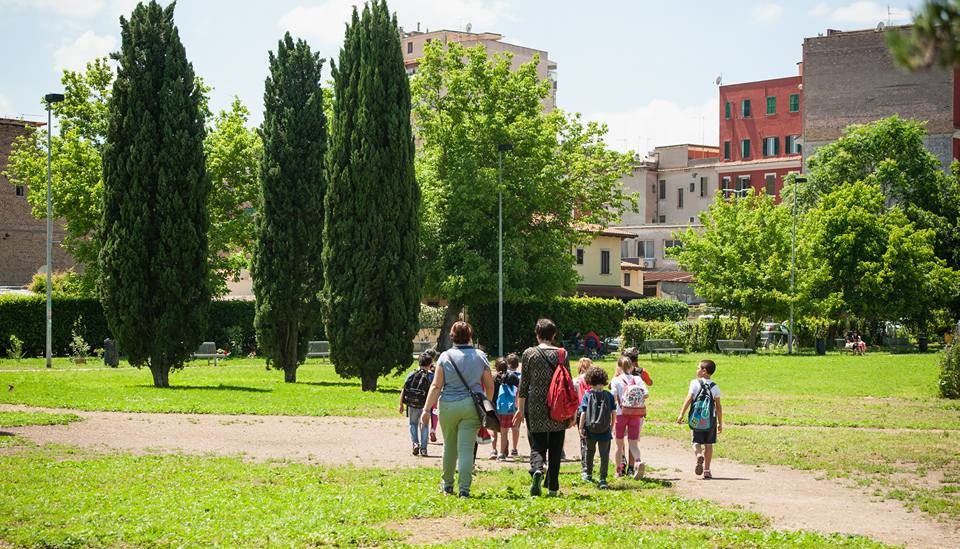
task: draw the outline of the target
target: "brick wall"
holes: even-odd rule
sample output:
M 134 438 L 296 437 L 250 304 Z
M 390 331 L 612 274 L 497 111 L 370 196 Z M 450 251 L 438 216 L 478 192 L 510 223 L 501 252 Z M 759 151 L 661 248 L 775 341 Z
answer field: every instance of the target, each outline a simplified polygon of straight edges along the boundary
M 6 167 L 11 145 L 15 138 L 28 132 L 25 125 L 37 125 L 29 122 L 7 119 L 0 119 L 0 286 L 21 286 L 27 284 L 35 273 L 43 269 L 46 263 L 45 241 L 46 237 L 46 225 L 43 219 L 38 220 L 33 218 L 25 196 L 17 196 L 17 190 L 2 174 Z M 74 266 L 74 262 L 58 244 L 63 237 L 62 223 L 55 223 L 54 228 L 54 270 L 60 271 Z

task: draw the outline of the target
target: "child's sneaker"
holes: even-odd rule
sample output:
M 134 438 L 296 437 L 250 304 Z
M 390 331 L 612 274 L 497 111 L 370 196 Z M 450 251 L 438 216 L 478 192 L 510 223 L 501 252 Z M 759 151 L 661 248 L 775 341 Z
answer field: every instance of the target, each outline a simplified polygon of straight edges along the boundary
M 704 470 L 703 463 L 704 465 L 704 456 L 698 454 L 695 469 L 695 475 L 699 476 L 699 475 L 703 474 Z
M 493 450 L 490 455 L 489 458 L 491 460 L 496 460 L 499 456 L 497 451 L 495 450 Z
M 541 484 L 543 477 L 543 471 L 538 470 L 533 473 L 532 479 L 532 483 L 530 489 L 530 496 L 540 496 L 542 492 L 541 491 Z
M 420 450 L 418 445 L 413 445 L 412 449 L 412 453 L 415 457 L 416 456 L 420 455 Z
M 706 480 L 711 479 L 713 478 L 711 473 L 709 470 L 705 470 L 703 473 L 703 479 Z
M 621 463 L 617 465 L 616 473 L 616 477 L 619 478 L 624 476 L 625 468 L 625 464 Z
M 512 457 L 516 457 L 518 456 L 518 452 L 516 448 L 515 448 L 510 451 L 510 456 Z
M 507 454 L 501 454 L 497 457 L 497 461 L 500 462 L 505 462 L 509 459 L 508 458 Z
M 593 482 L 592 476 L 586 472 L 582 472 L 581 476 L 583 481 L 588 482 Z
M 631 465 L 627 467 L 625 472 L 625 476 L 634 476 L 635 471 L 633 466 Z
M 431 431 L 429 434 L 429 441 L 434 443 L 438 442 L 437 441 L 436 433 Z
M 451 486 L 446 486 L 441 483 L 441 493 L 444 495 L 453 495 L 453 487 Z
M 637 461 L 634 467 L 633 479 L 638 480 L 643 476 L 645 469 L 645 463 Z
M 428 452 L 426 448 L 422 448 L 419 455 L 422 457 L 429 457 Z
M 598 489 L 604 490 L 609 489 L 609 485 L 607 484 L 606 480 L 600 480 L 598 484 Z

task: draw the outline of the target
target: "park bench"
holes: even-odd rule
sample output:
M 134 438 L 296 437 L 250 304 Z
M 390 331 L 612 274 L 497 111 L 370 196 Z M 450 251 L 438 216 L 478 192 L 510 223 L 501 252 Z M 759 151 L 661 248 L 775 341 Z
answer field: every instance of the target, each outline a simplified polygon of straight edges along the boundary
M 306 356 L 307 358 L 328 357 L 330 353 L 329 341 L 308 341 L 308 350 Z
M 892 353 L 902 353 L 911 352 L 915 349 L 906 337 L 891 337 L 887 338 L 886 345 Z
M 835 346 L 841 353 L 846 352 L 854 353 L 854 347 L 846 347 L 846 338 L 835 338 Z
M 725 353 L 729 353 L 748 354 L 753 352 L 753 349 L 747 346 L 746 341 L 742 340 L 717 340 L 717 347 L 720 352 Z
M 647 352 L 651 353 L 651 358 L 654 354 L 665 353 L 677 354 L 685 351 L 681 348 L 671 339 L 651 339 L 645 341 L 643 345 L 646 353 Z
M 208 365 L 212 359 L 215 367 L 218 365 L 218 359 L 225 358 L 225 354 L 218 351 L 215 342 L 202 342 L 198 348 L 197 351 L 192 354 L 192 358 L 197 359 L 207 359 Z

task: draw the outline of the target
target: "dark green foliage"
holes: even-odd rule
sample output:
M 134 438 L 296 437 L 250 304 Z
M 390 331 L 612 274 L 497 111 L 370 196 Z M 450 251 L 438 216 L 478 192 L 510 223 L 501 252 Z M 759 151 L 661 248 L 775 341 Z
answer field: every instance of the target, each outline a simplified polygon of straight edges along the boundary
M 325 191 L 324 156 L 326 149 L 326 122 L 321 85 L 322 59 L 302 40 L 293 41 L 288 32 L 279 43 L 277 52 L 269 55 L 270 76 L 266 79 L 264 97 L 265 111 L 262 127 L 263 153 L 254 256 L 251 272 L 256 300 L 256 326 L 258 346 L 270 366 L 283 370 L 285 382 L 296 382 L 296 369 L 305 359 L 309 334 L 321 323 L 321 307 L 317 295 L 324 283 L 320 260 L 322 247 L 323 199 Z
M 104 189 L 100 293 L 106 317 L 118 342 L 132 364 L 149 366 L 157 387 L 167 387 L 169 369 L 181 367 L 203 337 L 209 294 L 207 252 L 207 197 L 209 190 L 203 153 L 204 119 L 201 108 L 202 94 L 173 22 L 174 3 L 163 9 L 154 1 L 147 5 L 139 4 L 128 21 L 121 17 L 122 50 L 115 57 L 119 67 L 109 104 L 110 112 L 103 155 Z
M 687 319 L 689 308 L 687 304 L 672 299 L 652 298 L 630 300 L 625 307 L 626 316 L 642 320 L 681 321 Z
M 935 66 L 949 69 L 960 65 L 960 0 L 927 0 L 915 10 L 912 25 L 904 29 L 892 29 L 887 32 L 886 39 L 894 58 L 898 64 L 911 70 L 919 70 Z
M 952 399 L 960 399 L 960 343 L 955 339 L 953 344 L 947 346 L 944 351 L 941 360 L 941 370 L 939 382 L 939 389 L 941 397 Z
M 329 181 L 325 203 L 323 267 L 325 282 L 326 326 L 331 345 L 331 360 L 341 377 L 359 377 L 364 391 L 376 390 L 378 376 L 405 370 L 411 363 L 412 340 L 417 332 L 421 281 L 418 272 L 420 192 L 414 174 L 414 146 L 410 123 L 410 90 L 404 67 L 396 18 L 390 16 L 385 0 L 366 4 L 360 17 L 355 9 L 347 29 L 338 62 L 332 69 L 335 93 L 328 165 Z
M 687 322 L 650 321 L 634 319 L 628 319 L 623 322 L 621 329 L 622 345 L 627 346 L 642 346 L 643 342 L 650 339 L 671 339 L 680 347 L 692 352 L 712 352 L 717 350 L 716 343 L 717 339 L 745 339 L 750 331 L 749 323 L 744 320 L 711 318 Z
M 536 321 L 540 318 L 549 318 L 555 322 L 558 328 L 558 341 L 572 338 L 575 333 L 585 334 L 592 330 L 602 338 L 616 336 L 620 331 L 620 326 L 624 316 L 624 304 L 620 300 L 579 297 L 562 297 L 547 301 L 519 303 L 504 303 L 504 353 L 518 352 L 536 343 L 534 329 Z M 475 341 L 495 353 L 497 346 L 497 302 L 468 306 L 468 318 L 475 331 Z

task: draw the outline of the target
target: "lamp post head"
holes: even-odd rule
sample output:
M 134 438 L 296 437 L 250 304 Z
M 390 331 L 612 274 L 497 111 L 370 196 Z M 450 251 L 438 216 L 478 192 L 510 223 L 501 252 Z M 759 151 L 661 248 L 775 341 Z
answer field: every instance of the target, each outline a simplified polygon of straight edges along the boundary
M 44 96 L 44 101 L 49 105 L 53 103 L 63 102 L 65 98 L 64 94 L 56 93 L 49 93 Z
M 498 147 L 497 148 L 498 152 L 505 152 L 510 151 L 514 149 L 514 145 L 511 143 L 501 143 L 496 146 Z

